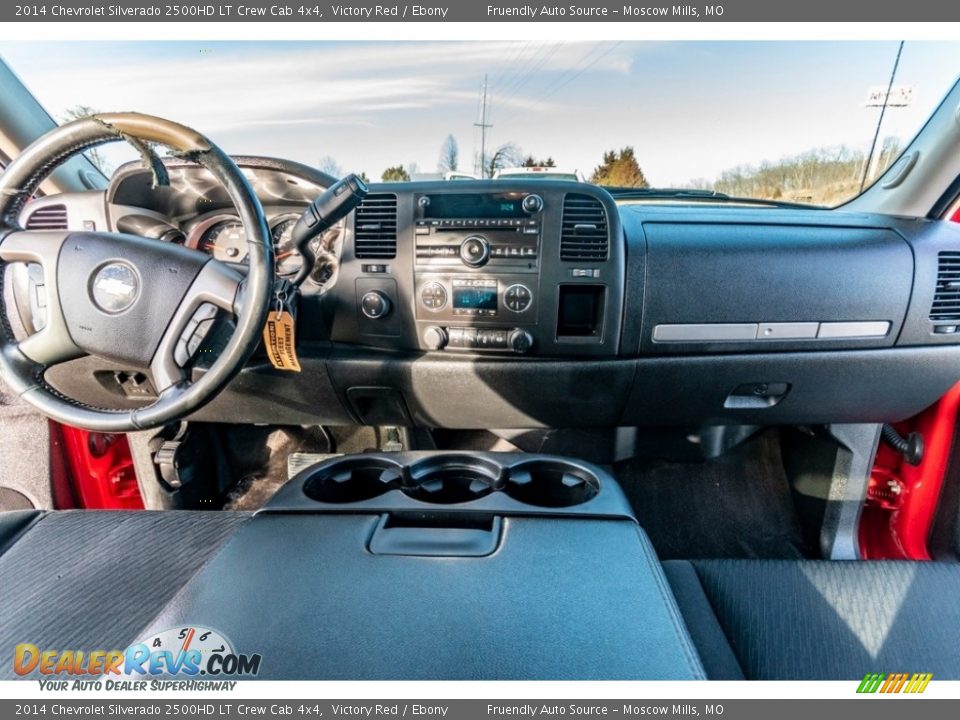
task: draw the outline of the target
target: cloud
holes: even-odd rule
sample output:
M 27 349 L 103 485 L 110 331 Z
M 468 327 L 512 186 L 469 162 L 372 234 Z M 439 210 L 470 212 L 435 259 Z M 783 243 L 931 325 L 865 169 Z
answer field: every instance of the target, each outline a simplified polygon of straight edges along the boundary
M 112 109 L 134 109 L 184 116 L 209 132 L 246 123 L 253 125 L 299 116 L 343 116 L 366 112 L 419 108 L 464 101 L 475 103 L 480 68 L 502 75 L 512 70 L 529 71 L 527 66 L 508 67 L 509 50 L 516 50 L 516 43 L 336 44 L 265 46 L 256 44 L 216 43 L 204 48 L 191 44 L 179 49 L 145 44 L 133 56 L 118 62 L 117 54 L 94 44 L 63 46 L 68 63 L 49 64 L 26 71 L 30 85 L 55 114 L 77 103 Z M 554 44 L 548 61 L 538 62 L 537 73 L 562 72 L 574 68 L 580 55 Z M 503 99 L 503 107 L 527 108 L 523 97 Z M 43 52 L 58 54 L 57 49 L 44 46 Z

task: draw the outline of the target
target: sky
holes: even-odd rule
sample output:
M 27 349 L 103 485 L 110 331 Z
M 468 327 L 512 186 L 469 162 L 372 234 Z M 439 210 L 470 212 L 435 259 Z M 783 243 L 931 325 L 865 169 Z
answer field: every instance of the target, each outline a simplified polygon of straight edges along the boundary
M 537 158 L 551 156 L 559 166 L 591 173 L 605 151 L 631 145 L 652 186 L 678 186 L 699 179 L 713 180 L 725 169 L 775 160 L 815 148 L 843 145 L 866 150 L 872 138 L 880 110 L 864 106 L 869 89 L 889 81 L 898 42 L 624 42 L 620 43 L 466 42 L 405 42 L 145 42 L 0 43 L 0 54 L 53 116 L 61 120 L 67 109 L 81 104 L 102 111 L 134 110 L 167 117 L 198 129 L 231 153 L 271 155 L 320 166 L 329 157 L 344 171 L 364 172 L 376 180 L 387 166 L 415 164 L 421 172 L 435 172 L 444 139 L 452 133 L 459 145 L 462 170 L 470 170 L 480 145 L 480 94 L 487 76 L 487 149 L 509 142 Z M 960 43 L 907 42 L 902 55 L 895 84 L 915 87 L 912 106 L 888 109 L 881 135 L 910 140 L 960 75 Z M 126 150 L 109 150 L 111 161 L 127 159 Z

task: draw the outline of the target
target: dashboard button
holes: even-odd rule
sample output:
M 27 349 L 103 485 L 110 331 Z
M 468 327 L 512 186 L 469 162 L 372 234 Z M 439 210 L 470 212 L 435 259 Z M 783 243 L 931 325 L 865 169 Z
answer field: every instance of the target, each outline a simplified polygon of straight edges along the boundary
M 543 208 L 544 204 L 542 197 L 536 194 L 530 194 L 523 198 L 522 205 L 523 209 L 528 213 L 532 214 L 540 212 Z
M 527 352 L 532 348 L 534 340 L 530 333 L 521 329 L 515 329 L 510 333 L 508 341 L 510 347 L 514 352 L 522 354 Z
M 444 307 L 447 302 L 447 295 L 446 290 L 443 285 L 437 282 L 431 282 L 426 284 L 422 287 L 420 296 L 422 304 L 427 308 L 431 310 L 437 310 Z
M 485 264 L 489 258 L 491 250 L 489 244 L 486 239 L 480 236 L 472 236 L 465 239 L 460 246 L 459 253 L 461 260 L 467 265 L 473 267 L 479 267 Z
M 389 299 L 385 294 L 379 291 L 373 290 L 363 295 L 360 305 L 362 313 L 369 319 L 378 319 L 384 317 L 389 313 L 391 306 Z
M 521 284 L 515 284 L 508 287 L 504 293 L 504 302 L 507 308 L 512 311 L 517 313 L 526 311 L 530 307 L 533 297 L 532 293 L 529 288 Z
M 424 342 L 427 347 L 432 350 L 441 350 L 447 345 L 448 339 L 448 333 L 444 328 L 435 326 L 429 326 L 424 330 L 423 337 Z

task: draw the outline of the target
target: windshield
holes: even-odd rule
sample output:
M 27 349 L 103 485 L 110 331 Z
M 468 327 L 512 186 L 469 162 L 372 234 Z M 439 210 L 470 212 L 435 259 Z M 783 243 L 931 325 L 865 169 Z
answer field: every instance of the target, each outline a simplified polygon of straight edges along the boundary
M 706 189 L 732 196 L 834 206 L 855 196 L 895 160 L 957 78 L 960 43 L 896 42 L 631 42 L 577 43 L 503 42 L 303 43 L 231 42 L 99 43 L 3 43 L 0 53 L 55 119 L 62 121 L 95 111 L 134 110 L 171 118 L 201 130 L 230 153 L 284 157 L 307 163 L 335 175 L 361 171 L 368 180 L 444 179 L 454 172 L 489 178 L 508 167 L 568 167 L 572 176 L 610 186 Z M 116 144 L 98 150 L 92 158 L 108 172 L 133 155 Z

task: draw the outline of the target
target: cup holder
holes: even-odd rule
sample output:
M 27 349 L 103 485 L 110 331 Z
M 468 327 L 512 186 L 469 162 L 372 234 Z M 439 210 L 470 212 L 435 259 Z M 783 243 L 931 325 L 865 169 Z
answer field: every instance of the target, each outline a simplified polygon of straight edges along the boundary
M 425 503 L 440 504 L 455 504 L 468 502 L 479 499 L 493 492 L 498 487 L 501 471 L 499 466 L 476 457 L 447 455 L 423 461 L 411 467 L 411 484 L 402 488 L 403 492 L 410 497 Z
M 337 504 L 360 502 L 373 499 L 391 490 L 401 487 L 402 469 L 390 461 L 376 458 L 367 458 L 361 457 L 336 461 L 326 469 L 320 469 L 308 479 L 303 488 L 304 494 L 318 502 Z
M 479 512 L 521 512 L 523 505 L 530 511 L 578 512 L 579 507 L 602 495 L 603 473 L 574 461 L 559 457 L 537 456 L 522 458 L 502 454 L 462 453 L 409 454 L 408 453 L 348 455 L 305 470 L 303 483 L 296 490 L 296 496 L 327 505 L 353 506 L 352 510 L 437 512 L 450 513 L 442 506 L 459 506 Z M 591 506 L 590 513 L 603 512 L 609 503 Z M 432 510 L 425 508 L 427 504 L 437 506 Z
M 580 505 L 589 501 L 596 497 L 600 489 L 600 481 L 595 475 L 585 469 L 562 461 L 546 460 L 537 460 L 532 462 L 519 464 L 512 468 L 504 490 L 511 498 L 528 505 L 549 508 L 565 508 Z

